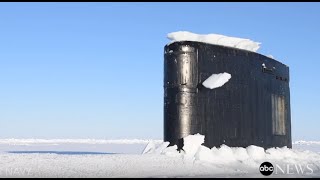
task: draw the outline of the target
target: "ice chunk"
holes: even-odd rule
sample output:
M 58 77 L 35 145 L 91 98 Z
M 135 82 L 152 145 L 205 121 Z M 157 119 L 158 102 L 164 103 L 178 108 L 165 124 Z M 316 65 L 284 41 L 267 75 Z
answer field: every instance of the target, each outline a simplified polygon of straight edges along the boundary
M 155 150 L 156 148 L 156 144 L 152 141 L 150 141 L 145 148 L 142 154 L 150 153 L 151 152 Z
M 217 45 L 219 45 L 231 47 L 246 50 L 256 52 L 260 47 L 261 43 L 252 41 L 253 40 L 240 38 L 235 37 L 231 37 L 223 35 L 217 34 L 198 34 L 186 31 L 177 31 L 179 32 L 174 32 L 167 34 L 167 38 L 171 40 L 171 43 L 178 41 L 191 41 L 202 42 Z
M 144 151 L 143 150 L 143 154 L 161 154 L 167 147 L 170 143 L 168 142 L 164 142 L 157 146 L 155 144 L 152 140 L 146 147 Z
M 243 161 L 249 158 L 249 156 L 246 149 L 241 147 L 235 147 L 237 148 L 232 148 L 233 152 L 234 155 L 237 160 L 242 161 Z
M 248 154 L 252 159 L 257 160 L 264 159 L 265 157 L 265 153 L 264 148 L 252 145 L 248 146 L 246 149 Z
M 231 74 L 225 72 L 223 73 L 217 74 L 213 74 L 202 83 L 206 88 L 212 89 L 217 88 L 222 86 L 227 82 L 228 82 L 231 77 Z
M 216 158 L 215 163 L 220 164 L 231 163 L 235 161 L 236 161 L 236 160 L 234 156 L 233 152 L 231 148 L 225 145 L 221 145 L 221 147 L 219 148 L 213 147 L 211 150 L 211 151 L 215 158 Z
M 213 162 L 217 161 L 217 157 L 215 157 L 211 150 L 208 147 L 204 146 L 200 146 L 196 154 L 195 155 L 195 159 L 197 160 L 209 162 Z
M 164 149 L 161 154 L 163 154 L 170 157 L 178 157 L 183 155 L 183 153 L 179 153 L 177 150 L 177 145 L 173 145 L 175 146 L 170 146 Z
M 194 135 L 190 135 L 184 138 L 183 139 L 184 144 L 183 149 L 185 152 L 187 156 L 191 156 L 193 157 L 197 152 L 199 148 L 204 142 L 204 137 L 205 136 L 198 133 Z

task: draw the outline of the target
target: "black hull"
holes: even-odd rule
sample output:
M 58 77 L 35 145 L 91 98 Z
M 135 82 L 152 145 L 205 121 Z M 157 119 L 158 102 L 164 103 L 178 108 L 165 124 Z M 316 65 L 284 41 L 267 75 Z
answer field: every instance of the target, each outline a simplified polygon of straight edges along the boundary
M 223 144 L 233 147 L 246 147 L 250 145 L 260 146 L 265 148 L 286 146 L 292 148 L 291 135 L 290 101 L 289 78 L 289 67 L 275 60 L 254 52 L 227 47 L 197 42 L 185 41 L 181 41 L 165 46 L 164 63 L 164 141 L 169 141 L 171 145 L 178 144 L 181 149 L 181 138 L 191 134 L 199 133 L 205 135 L 205 141 L 204 145 L 210 148 L 214 146 L 218 147 Z M 201 83 L 212 74 L 224 73 L 223 72 L 231 73 L 232 77 L 226 84 L 221 87 L 214 89 L 205 88 Z

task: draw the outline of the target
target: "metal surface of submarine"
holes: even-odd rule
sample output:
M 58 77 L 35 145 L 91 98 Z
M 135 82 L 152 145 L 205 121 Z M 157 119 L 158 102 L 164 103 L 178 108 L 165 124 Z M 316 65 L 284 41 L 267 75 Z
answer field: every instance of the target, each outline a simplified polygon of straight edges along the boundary
M 164 141 L 169 141 L 171 145 L 177 144 L 180 149 L 182 146 L 182 138 L 188 135 L 199 133 L 205 136 L 205 140 L 204 145 L 210 148 L 214 146 L 218 147 L 223 144 L 233 147 L 246 147 L 250 145 L 260 146 L 265 148 L 286 146 L 292 148 L 291 131 L 290 102 L 289 77 L 289 67 L 271 58 L 254 52 L 223 46 L 191 41 L 180 41 L 169 44 L 164 47 Z M 213 89 L 205 88 L 202 84 L 210 75 L 225 72 L 230 73 L 232 76 L 230 80 L 221 87 Z

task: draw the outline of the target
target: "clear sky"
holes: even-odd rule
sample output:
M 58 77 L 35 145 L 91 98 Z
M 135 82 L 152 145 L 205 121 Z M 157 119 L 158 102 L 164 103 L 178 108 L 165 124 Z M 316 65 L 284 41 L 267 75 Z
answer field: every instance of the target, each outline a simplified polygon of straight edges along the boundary
M 166 37 L 167 33 L 183 30 L 201 34 L 215 33 L 244 38 L 248 38 L 262 43 L 258 52 L 266 55 L 272 54 L 276 59 L 290 66 L 290 74 L 292 129 L 293 140 L 320 140 L 320 85 L 319 81 L 320 61 L 320 3 L 119 3 L 106 3 L 0 3 L 0 138 L 149 138 L 162 139 L 163 135 L 163 46 L 170 41 Z

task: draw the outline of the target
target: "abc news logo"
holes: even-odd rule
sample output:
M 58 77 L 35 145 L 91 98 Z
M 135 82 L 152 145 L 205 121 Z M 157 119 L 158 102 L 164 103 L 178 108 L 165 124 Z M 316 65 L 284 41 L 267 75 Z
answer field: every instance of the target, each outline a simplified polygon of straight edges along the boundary
M 274 170 L 274 169 L 273 165 L 269 162 L 265 162 L 261 164 L 259 168 L 259 170 L 261 173 L 262 174 L 265 176 L 268 176 L 272 174 Z
M 277 164 L 276 164 L 275 168 L 270 162 L 264 162 L 260 165 L 259 170 L 263 176 L 267 176 L 271 175 L 275 170 L 276 174 L 280 174 L 278 172 L 282 173 L 283 174 L 313 174 L 313 169 L 312 169 L 310 164 L 305 165 L 297 164 L 287 164 L 283 166 L 281 166 Z

